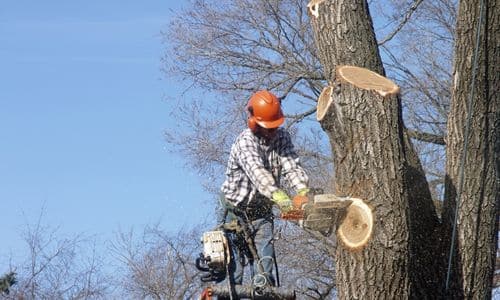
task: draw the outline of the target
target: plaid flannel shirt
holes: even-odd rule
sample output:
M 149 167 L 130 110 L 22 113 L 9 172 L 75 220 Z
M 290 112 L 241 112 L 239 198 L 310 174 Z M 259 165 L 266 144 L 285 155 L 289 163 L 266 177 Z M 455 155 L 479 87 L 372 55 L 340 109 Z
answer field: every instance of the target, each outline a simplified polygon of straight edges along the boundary
M 237 138 L 231 149 L 230 155 L 226 171 L 226 179 L 222 186 L 221 190 L 227 201 L 236 206 L 246 206 L 257 196 L 261 195 L 269 199 L 272 199 L 272 194 L 281 187 L 281 178 L 285 181 L 289 187 L 298 190 L 307 187 L 308 178 L 304 170 L 300 165 L 298 157 L 294 150 L 290 135 L 286 130 L 279 128 L 275 138 L 267 145 L 264 139 L 257 136 L 248 129 L 244 130 Z

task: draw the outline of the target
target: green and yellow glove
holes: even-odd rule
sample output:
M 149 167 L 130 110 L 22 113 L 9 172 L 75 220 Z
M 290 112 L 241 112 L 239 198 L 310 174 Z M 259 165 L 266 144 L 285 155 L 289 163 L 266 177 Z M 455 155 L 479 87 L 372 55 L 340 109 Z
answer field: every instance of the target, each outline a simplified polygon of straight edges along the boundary
M 286 213 L 293 209 L 292 202 L 289 196 L 282 190 L 276 190 L 272 195 L 272 201 L 278 205 L 282 213 Z
M 306 196 L 310 191 L 310 189 L 308 188 L 301 188 L 303 189 L 299 189 L 297 192 L 297 195 L 302 196 Z

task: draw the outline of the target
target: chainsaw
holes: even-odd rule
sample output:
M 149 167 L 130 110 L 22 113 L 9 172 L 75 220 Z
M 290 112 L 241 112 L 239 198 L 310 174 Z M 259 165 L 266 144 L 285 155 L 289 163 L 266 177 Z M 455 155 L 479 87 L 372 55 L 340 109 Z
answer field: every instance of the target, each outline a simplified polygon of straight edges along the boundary
M 345 214 L 347 209 L 353 201 L 351 197 L 340 197 L 333 194 L 317 194 L 309 197 L 297 195 L 293 198 L 292 203 L 293 207 L 290 211 L 281 214 L 281 219 L 295 223 L 301 227 L 307 229 L 314 230 L 326 235 L 330 233 L 336 224 Z

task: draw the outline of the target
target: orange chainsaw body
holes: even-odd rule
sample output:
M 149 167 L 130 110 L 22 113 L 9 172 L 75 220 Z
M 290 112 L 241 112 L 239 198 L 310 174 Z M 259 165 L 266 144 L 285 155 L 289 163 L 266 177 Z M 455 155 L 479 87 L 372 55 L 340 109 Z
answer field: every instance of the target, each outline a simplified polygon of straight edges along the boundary
M 282 213 L 281 216 L 282 219 L 292 221 L 299 221 L 304 219 L 304 214 L 305 210 L 304 209 L 305 205 L 309 202 L 309 200 L 307 196 L 296 195 L 293 199 L 292 201 L 293 209 L 289 211 L 286 213 Z

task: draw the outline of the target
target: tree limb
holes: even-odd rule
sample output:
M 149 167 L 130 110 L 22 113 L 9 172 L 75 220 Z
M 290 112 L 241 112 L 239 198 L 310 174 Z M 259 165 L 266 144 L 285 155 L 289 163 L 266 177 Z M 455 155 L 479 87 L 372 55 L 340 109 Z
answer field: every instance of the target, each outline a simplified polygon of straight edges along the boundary
M 410 138 L 416 139 L 420 141 L 431 143 L 439 145 L 444 145 L 446 144 L 444 138 L 444 136 L 437 135 L 430 133 L 408 129 L 406 129 L 406 130 Z
M 401 22 L 392 33 L 391 33 L 387 36 L 380 42 L 377 44 L 380 46 L 389 41 L 400 31 L 409 20 L 411 16 L 416 10 L 423 0 L 416 0 L 410 7 L 409 9 L 404 16 L 402 21 Z

